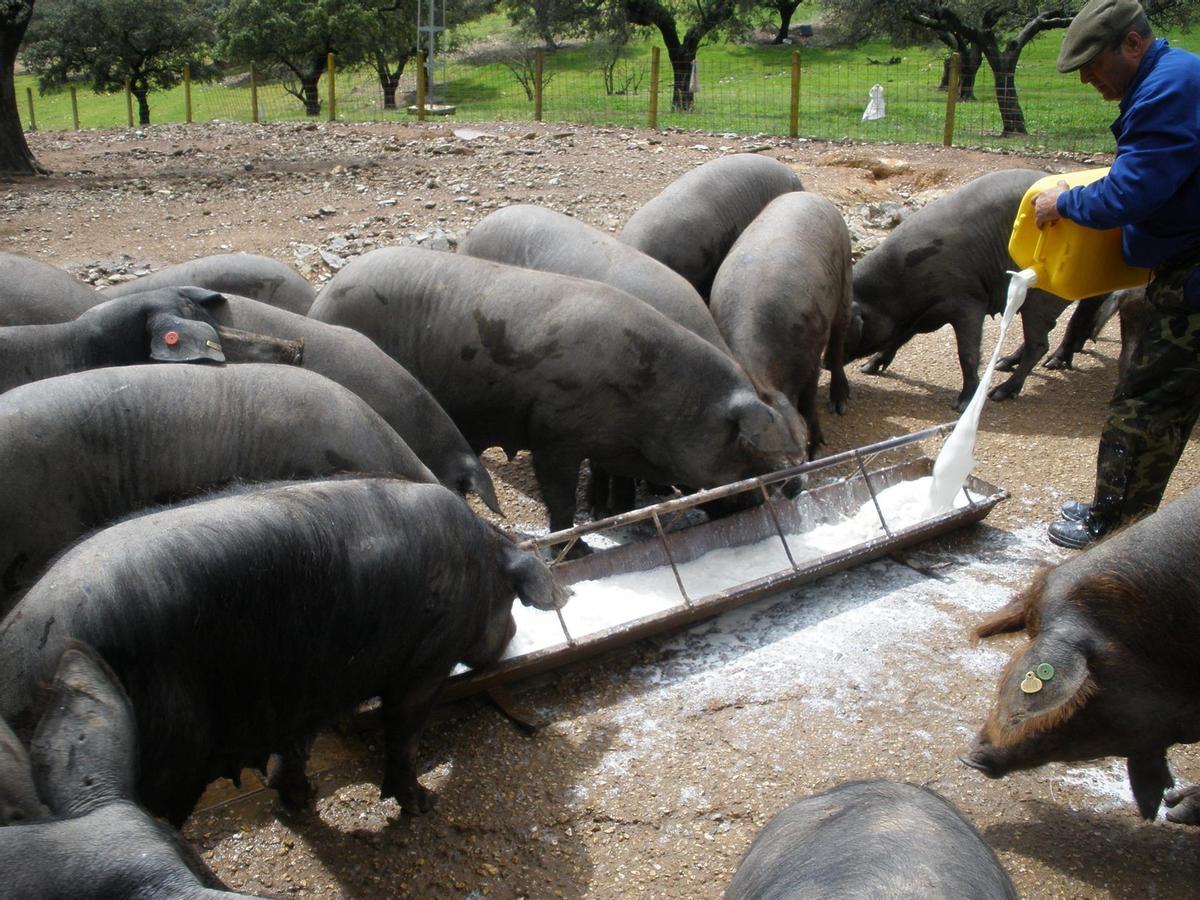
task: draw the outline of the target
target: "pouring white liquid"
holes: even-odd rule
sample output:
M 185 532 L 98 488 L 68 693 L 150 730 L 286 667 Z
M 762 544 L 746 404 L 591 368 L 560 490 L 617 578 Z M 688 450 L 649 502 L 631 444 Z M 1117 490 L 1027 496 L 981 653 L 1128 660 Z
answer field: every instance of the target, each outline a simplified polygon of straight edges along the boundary
M 999 333 L 989 364 L 971 400 L 934 463 L 929 494 L 929 515 L 936 515 L 949 511 L 952 507 L 954 498 L 962 488 L 975 463 L 973 452 L 976 441 L 980 417 L 1003 342 L 1013 318 L 1023 303 L 1029 289 L 1036 284 L 1036 271 L 1028 268 L 1012 274 Z

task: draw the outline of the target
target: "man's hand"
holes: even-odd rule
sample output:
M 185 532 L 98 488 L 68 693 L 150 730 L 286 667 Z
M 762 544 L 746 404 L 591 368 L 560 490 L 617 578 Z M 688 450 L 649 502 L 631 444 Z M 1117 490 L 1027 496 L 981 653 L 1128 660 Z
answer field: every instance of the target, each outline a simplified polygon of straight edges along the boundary
M 1061 179 L 1055 187 L 1043 191 L 1036 195 L 1032 200 L 1035 210 L 1036 225 L 1040 228 L 1053 223 L 1062 218 L 1057 209 L 1057 199 L 1064 191 L 1069 190 L 1069 185 Z

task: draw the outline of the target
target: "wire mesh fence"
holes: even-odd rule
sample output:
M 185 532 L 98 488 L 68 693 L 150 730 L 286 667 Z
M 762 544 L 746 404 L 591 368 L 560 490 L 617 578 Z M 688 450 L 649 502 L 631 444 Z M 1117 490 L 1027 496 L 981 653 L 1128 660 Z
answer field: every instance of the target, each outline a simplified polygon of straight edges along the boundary
M 1016 110 L 1026 130 L 1004 132 L 992 74 L 986 65 L 978 70 L 971 99 L 947 104 L 943 57 L 931 51 L 882 60 L 846 62 L 803 51 L 737 55 L 700 53 L 695 65 L 674 70 L 664 54 L 657 63 L 650 53 L 606 56 L 599 52 L 562 56 L 515 48 L 444 61 L 430 68 L 424 114 L 453 116 L 460 121 L 541 121 L 633 127 L 670 127 L 720 133 L 787 135 L 816 138 L 929 143 L 942 143 L 951 113 L 953 145 L 1092 152 L 1112 149 L 1107 127 L 1117 110 L 1074 79 L 1058 75 L 1049 62 L 1018 66 L 1016 74 Z M 417 64 L 413 60 L 389 93 L 372 66 L 323 74 L 306 107 L 299 84 L 255 70 L 150 95 L 152 120 L 156 123 L 218 120 L 263 122 L 329 120 L 373 122 L 412 119 L 417 113 Z M 45 130 L 118 127 L 137 123 L 137 104 L 131 98 L 82 90 L 44 95 L 29 87 L 21 105 L 25 124 Z M 882 116 L 870 119 L 863 115 L 877 84 Z

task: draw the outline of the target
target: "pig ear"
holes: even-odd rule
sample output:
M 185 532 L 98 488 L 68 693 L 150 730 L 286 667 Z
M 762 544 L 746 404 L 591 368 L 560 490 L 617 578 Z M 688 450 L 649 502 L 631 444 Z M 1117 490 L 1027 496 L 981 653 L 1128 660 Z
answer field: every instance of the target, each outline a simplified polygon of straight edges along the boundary
M 1007 670 L 1001 692 L 1008 700 L 1009 716 L 1005 726 L 1028 732 L 1051 731 L 1070 719 L 1096 693 L 1096 683 L 1091 677 L 1086 655 L 1081 648 L 1059 638 L 1042 638 L 1033 641 L 1023 655 Z
M 131 799 L 134 795 L 137 742 L 133 709 L 115 674 L 93 650 L 81 644 L 73 644 L 63 653 L 51 687 L 52 699 L 38 725 L 31 746 L 33 776 L 40 793 L 56 815 L 78 815 L 117 799 Z
M 189 362 L 204 359 L 220 362 L 225 361 L 220 338 L 215 328 L 208 323 L 192 319 L 186 319 L 171 313 L 162 312 L 151 315 L 146 323 L 150 341 L 150 355 L 153 360 L 169 362 Z
M 47 813 L 39 799 L 33 782 L 29 758 L 24 747 L 4 720 L 0 717 L 0 826 L 20 823 L 45 817 Z
M 227 302 L 227 298 L 221 293 L 197 286 L 179 286 L 175 288 L 179 295 L 205 307 L 220 303 Z
M 770 407 L 751 392 L 740 392 L 730 401 L 729 416 L 736 426 L 740 438 L 764 453 L 780 453 L 789 452 L 787 433 L 777 415 Z
M 560 609 L 571 595 L 571 591 L 559 583 L 556 577 L 546 565 L 533 554 L 520 550 L 502 535 L 498 535 L 500 540 L 500 549 L 503 571 L 524 604 L 543 610 Z

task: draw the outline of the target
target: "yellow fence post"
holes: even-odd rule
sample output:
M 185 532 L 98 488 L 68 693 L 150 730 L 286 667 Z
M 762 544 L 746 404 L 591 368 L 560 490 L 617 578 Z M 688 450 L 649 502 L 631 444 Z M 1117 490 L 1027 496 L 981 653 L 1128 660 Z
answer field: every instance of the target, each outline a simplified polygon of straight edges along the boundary
M 799 105 L 801 80 L 801 62 L 799 50 L 794 50 L 791 59 L 791 84 L 789 130 L 789 136 L 793 138 L 798 137 L 799 123 Z
M 653 130 L 657 128 L 658 101 L 660 68 L 660 49 L 657 45 L 652 48 L 648 123 L 648 127 Z
M 257 87 L 257 74 L 255 64 L 252 62 L 250 66 L 250 96 L 252 109 L 251 120 L 254 123 L 259 123 L 259 117 Z
M 534 76 L 534 86 L 535 120 L 541 122 L 543 118 L 543 83 L 544 61 L 544 51 L 539 48 L 535 53 Z
M 127 118 L 128 126 L 132 128 L 134 124 L 131 85 L 130 78 L 125 78 L 125 96 L 127 112 Z
M 335 69 L 334 54 L 330 52 L 327 56 L 328 90 L 329 122 L 336 122 L 336 100 Z
M 33 132 L 37 130 L 34 104 L 32 90 L 31 86 L 26 88 L 27 93 L 29 113 L 29 131 Z
M 426 117 L 426 78 L 425 51 L 417 53 L 417 61 L 418 65 L 417 76 L 416 95 L 417 117 L 419 121 L 424 121 Z
M 70 88 L 70 93 L 72 114 L 74 129 L 76 131 L 80 130 L 80 124 L 76 88 L 72 85 Z
M 948 147 L 952 145 L 955 110 L 960 85 L 961 55 L 956 52 L 951 55 L 951 65 L 947 90 L 947 96 L 943 144 Z
M 190 65 L 185 64 L 183 68 L 183 78 L 185 97 L 185 122 L 190 125 L 193 121 Z

